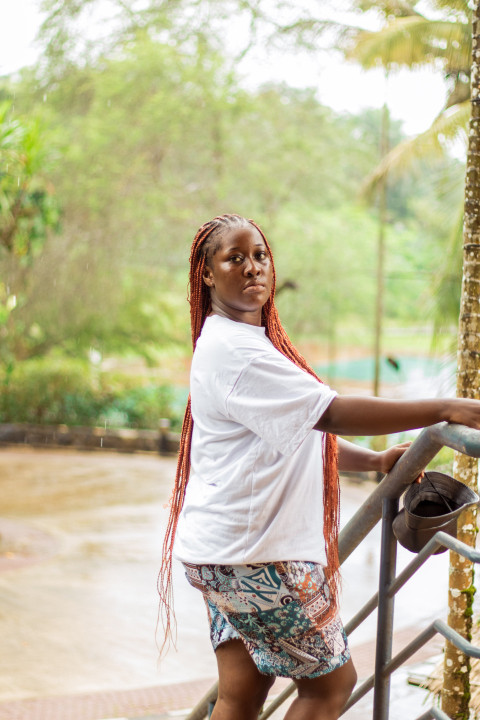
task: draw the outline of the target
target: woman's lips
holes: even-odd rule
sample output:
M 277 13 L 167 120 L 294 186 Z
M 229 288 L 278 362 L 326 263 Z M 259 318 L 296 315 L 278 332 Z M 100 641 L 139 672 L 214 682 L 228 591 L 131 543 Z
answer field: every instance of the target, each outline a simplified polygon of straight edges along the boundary
M 244 288 L 244 292 L 250 294 L 254 294 L 265 291 L 265 285 L 259 283 L 255 283 L 247 286 Z

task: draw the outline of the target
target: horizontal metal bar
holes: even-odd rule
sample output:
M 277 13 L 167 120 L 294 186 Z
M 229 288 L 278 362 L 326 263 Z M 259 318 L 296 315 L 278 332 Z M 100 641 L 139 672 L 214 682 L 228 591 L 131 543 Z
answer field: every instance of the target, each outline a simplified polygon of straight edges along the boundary
M 428 428 L 431 436 L 433 440 L 469 456 L 479 458 L 480 456 L 480 431 L 471 428 L 463 425 L 442 422 Z
M 438 531 L 428 542 L 425 546 L 396 578 L 391 585 L 388 591 L 389 596 L 396 594 L 400 589 L 439 547 L 446 547 L 476 563 L 480 563 L 480 552 L 442 531 Z
M 344 627 L 345 632 L 347 636 L 351 634 L 377 607 L 378 603 L 379 595 L 378 592 L 356 613 L 356 615 L 347 622 Z
M 415 720 L 430 720 L 432 717 L 435 720 L 451 720 L 448 715 L 446 715 L 439 707 L 432 706 L 428 711 Z
M 480 563 L 480 552 L 451 536 L 439 530 L 435 535 L 394 580 L 388 591 L 388 596 L 390 597 L 397 593 L 415 573 L 439 547 L 446 547 L 452 550 L 476 563 Z M 378 606 L 378 599 L 379 597 L 378 592 L 346 623 L 344 628 L 347 636 L 351 634 Z
M 435 620 L 386 664 L 382 671 L 382 675 L 386 676 L 390 675 L 433 637 L 438 633 L 449 640 L 466 655 L 471 657 L 480 658 L 480 648 L 473 645 L 468 641 L 463 638 L 442 620 Z M 372 675 L 353 693 L 344 708 L 342 714 L 351 707 L 369 691 L 374 685 L 374 675 Z M 420 720 L 426 719 L 432 716 L 427 713 Z M 445 716 L 441 715 L 433 715 L 441 720 Z
M 480 658 L 480 648 L 474 645 L 464 638 L 451 628 L 442 620 L 435 620 L 405 647 L 389 662 L 385 666 L 382 671 L 382 675 L 390 675 L 396 670 L 409 658 L 432 638 L 437 632 L 447 639 L 466 655 L 476 658 Z
M 390 597 L 397 593 L 415 573 L 438 548 L 443 546 L 452 550 L 476 563 L 480 563 L 480 552 L 451 536 L 443 532 L 439 531 L 415 557 L 409 564 L 396 578 L 391 585 L 388 591 L 388 596 Z M 347 637 L 378 607 L 378 591 L 344 626 Z
M 390 675 L 404 663 L 409 658 L 431 639 L 438 631 L 435 625 L 435 621 L 422 631 L 407 645 L 385 665 L 382 671 L 382 675 Z
M 450 627 L 442 620 L 436 620 L 433 624 L 437 632 L 447 639 L 450 642 L 458 649 L 462 651 L 466 655 L 475 658 L 480 658 L 480 647 L 475 646 Z
M 480 552 L 455 538 L 443 532 L 436 533 L 442 536 L 441 541 L 444 546 L 467 558 L 475 563 L 480 563 Z
M 480 647 L 475 646 L 450 627 L 442 620 L 435 620 L 386 664 L 381 674 L 387 675 L 391 674 L 398 668 L 437 633 L 441 634 L 466 655 L 476 658 L 480 658 Z

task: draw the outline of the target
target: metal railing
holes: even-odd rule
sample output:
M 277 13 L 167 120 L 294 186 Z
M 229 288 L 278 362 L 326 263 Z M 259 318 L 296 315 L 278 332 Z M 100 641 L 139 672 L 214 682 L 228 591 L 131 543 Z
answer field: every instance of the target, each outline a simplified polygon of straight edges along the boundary
M 374 695 L 372 720 L 388 720 L 391 675 L 397 669 L 438 632 L 469 657 L 480 658 L 480 649 L 467 641 L 441 620 L 435 620 L 392 659 L 392 644 L 395 594 L 421 567 L 440 546 L 446 547 L 476 563 L 480 562 L 480 553 L 443 532 L 439 531 L 415 557 L 405 569 L 396 577 L 396 556 L 397 542 L 392 530 L 392 522 L 398 510 L 399 498 L 408 487 L 414 481 L 443 446 L 447 446 L 459 452 L 480 458 L 480 432 L 464 426 L 443 422 L 424 429 L 418 437 L 341 531 L 339 538 L 339 557 L 342 564 L 382 518 L 382 533 L 379 586 L 378 591 L 345 626 L 346 635 L 350 635 L 378 606 L 375 669 L 374 674 L 357 687 L 344 708 L 344 713 L 373 688 Z M 209 715 L 217 697 L 218 684 L 215 684 L 188 715 L 186 720 L 202 720 Z M 267 720 L 297 689 L 292 681 L 268 706 L 259 716 L 259 720 Z M 432 718 L 439 720 L 449 720 L 448 716 L 437 707 L 433 707 L 416 720 Z

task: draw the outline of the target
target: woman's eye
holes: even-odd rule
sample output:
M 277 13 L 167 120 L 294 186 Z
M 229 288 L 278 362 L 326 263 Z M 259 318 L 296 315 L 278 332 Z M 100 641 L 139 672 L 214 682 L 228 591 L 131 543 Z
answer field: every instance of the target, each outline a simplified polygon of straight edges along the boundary
M 257 256 L 258 259 L 263 260 L 266 258 L 266 253 L 263 251 L 262 251 L 258 253 Z
M 232 256 L 230 259 L 230 261 L 236 264 L 240 263 L 242 260 L 243 259 L 239 256 Z

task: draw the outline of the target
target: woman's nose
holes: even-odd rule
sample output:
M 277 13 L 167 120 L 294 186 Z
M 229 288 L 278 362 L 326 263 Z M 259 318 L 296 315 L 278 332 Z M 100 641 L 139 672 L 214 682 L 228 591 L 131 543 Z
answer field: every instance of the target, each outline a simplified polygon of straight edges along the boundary
M 260 273 L 260 268 L 257 264 L 253 258 L 248 258 L 245 267 L 245 271 L 248 276 L 257 275 Z

